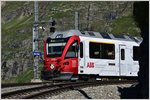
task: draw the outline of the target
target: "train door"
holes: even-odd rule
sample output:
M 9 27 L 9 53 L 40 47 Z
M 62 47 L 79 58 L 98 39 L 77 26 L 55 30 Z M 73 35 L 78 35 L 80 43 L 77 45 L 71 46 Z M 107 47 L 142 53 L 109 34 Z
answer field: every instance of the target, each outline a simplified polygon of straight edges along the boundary
M 120 76 L 126 76 L 127 67 L 126 64 L 126 55 L 125 57 L 126 53 L 126 48 L 125 50 L 126 46 L 124 45 L 119 45 L 119 70 Z
M 83 72 L 83 71 L 85 64 L 85 58 L 84 60 L 85 56 L 84 58 L 85 52 L 84 47 L 85 49 L 84 44 L 84 42 L 80 42 L 80 46 L 78 60 L 79 61 L 78 68 L 78 73 L 82 74 Z

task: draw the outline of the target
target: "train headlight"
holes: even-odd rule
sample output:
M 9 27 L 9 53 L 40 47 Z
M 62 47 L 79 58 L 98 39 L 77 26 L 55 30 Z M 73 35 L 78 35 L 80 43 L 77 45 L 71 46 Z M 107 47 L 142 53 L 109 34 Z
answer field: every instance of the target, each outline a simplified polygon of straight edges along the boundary
M 50 67 L 52 69 L 54 69 L 54 64 L 51 64 Z

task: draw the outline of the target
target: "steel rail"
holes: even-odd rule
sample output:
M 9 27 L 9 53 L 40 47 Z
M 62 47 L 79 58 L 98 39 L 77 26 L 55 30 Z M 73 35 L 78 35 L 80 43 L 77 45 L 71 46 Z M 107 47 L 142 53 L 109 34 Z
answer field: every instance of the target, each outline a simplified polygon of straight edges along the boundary
M 42 85 L 43 83 L 39 86 L 35 87 L 27 88 L 19 90 L 7 92 L 1 94 L 1 96 L 2 98 L 13 97 L 17 94 L 25 93 L 26 92 L 35 91 L 43 89 L 51 88 L 56 87 L 61 87 L 62 85 L 66 86 L 64 85 L 73 84 L 77 84 L 75 83 L 69 82 L 67 83 L 58 83 L 50 84 L 46 84 Z M 81 83 L 80 81 L 79 83 Z
M 122 84 L 126 84 L 131 83 L 129 84 L 134 83 L 138 81 L 98 81 L 96 82 L 77 82 L 71 83 L 73 82 L 64 83 L 49 85 L 51 84 L 43 85 L 45 86 L 34 87 L 26 89 L 14 91 L 5 93 L 2 93 L 1 97 L 3 98 L 1 99 L 6 98 L 21 99 L 39 98 L 43 98 L 42 99 L 46 96 L 44 95 L 50 94 L 54 94 L 56 92 L 58 93 L 59 92 L 70 89 L 74 89 L 74 88 L 87 86 L 92 85 L 107 85 Z M 28 92 L 28 95 L 23 95 L 26 94 L 27 94 Z M 18 96 L 15 96 L 16 95 Z

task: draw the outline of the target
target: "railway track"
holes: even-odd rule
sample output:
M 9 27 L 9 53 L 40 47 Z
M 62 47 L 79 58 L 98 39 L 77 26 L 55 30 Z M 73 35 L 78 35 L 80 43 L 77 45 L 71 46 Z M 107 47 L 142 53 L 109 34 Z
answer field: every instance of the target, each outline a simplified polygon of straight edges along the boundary
M 55 83 L 51 81 L 49 82 L 45 82 L 31 83 L 6 83 L 8 84 L 4 83 L 1 84 L 1 88 L 15 87 L 21 86 L 25 86 L 36 85 L 47 84 L 51 84 Z M 58 81 L 58 83 L 59 83 L 59 82 Z
M 91 82 L 68 82 L 64 83 L 50 84 L 46 84 L 35 87 L 28 88 L 19 90 L 15 90 L 10 92 L 6 92 L 1 94 L 1 98 L 4 99 L 45 99 L 49 97 L 51 95 L 55 95 L 67 90 L 73 90 L 80 87 L 85 87 L 93 85 L 93 86 L 98 85 L 109 85 L 124 84 L 129 84 L 129 83 L 131 84 L 137 82 L 135 81 L 95 81 Z

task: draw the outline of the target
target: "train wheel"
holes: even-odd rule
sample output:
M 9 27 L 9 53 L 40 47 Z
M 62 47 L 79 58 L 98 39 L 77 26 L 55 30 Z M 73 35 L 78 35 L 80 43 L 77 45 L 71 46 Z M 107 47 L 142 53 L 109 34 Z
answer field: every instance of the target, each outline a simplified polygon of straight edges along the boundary
M 84 81 L 88 81 L 89 79 L 90 78 L 86 75 L 82 76 L 82 78 Z

